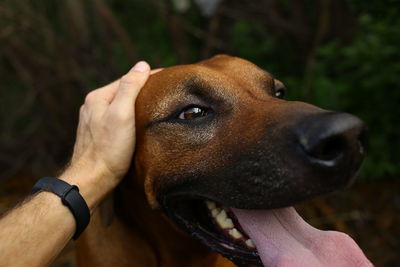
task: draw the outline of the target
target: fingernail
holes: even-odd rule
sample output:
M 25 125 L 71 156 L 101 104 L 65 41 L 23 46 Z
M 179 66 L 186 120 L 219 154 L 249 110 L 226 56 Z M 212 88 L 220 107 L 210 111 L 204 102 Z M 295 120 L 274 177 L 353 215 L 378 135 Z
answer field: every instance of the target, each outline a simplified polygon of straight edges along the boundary
M 144 61 L 139 61 L 132 69 L 135 71 L 141 72 L 145 72 L 150 70 L 150 68 L 148 64 Z

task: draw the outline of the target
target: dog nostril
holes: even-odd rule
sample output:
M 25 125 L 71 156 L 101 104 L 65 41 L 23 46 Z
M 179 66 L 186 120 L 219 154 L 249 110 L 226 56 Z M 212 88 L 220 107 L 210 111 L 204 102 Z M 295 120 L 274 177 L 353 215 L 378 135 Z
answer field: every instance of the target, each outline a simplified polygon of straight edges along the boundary
M 304 147 L 305 152 L 310 156 L 316 159 L 324 161 L 332 161 L 337 159 L 342 156 L 343 152 L 346 148 L 346 142 L 342 136 L 330 136 L 330 137 L 317 141 L 316 143 L 311 146 L 307 147 Z
M 325 167 L 335 167 L 348 165 L 350 166 L 354 161 L 361 162 L 364 152 L 364 147 L 366 131 L 366 127 L 362 121 L 356 117 L 345 113 L 328 112 L 308 117 L 302 122 L 297 130 L 298 140 L 303 151 L 309 161 L 314 164 Z

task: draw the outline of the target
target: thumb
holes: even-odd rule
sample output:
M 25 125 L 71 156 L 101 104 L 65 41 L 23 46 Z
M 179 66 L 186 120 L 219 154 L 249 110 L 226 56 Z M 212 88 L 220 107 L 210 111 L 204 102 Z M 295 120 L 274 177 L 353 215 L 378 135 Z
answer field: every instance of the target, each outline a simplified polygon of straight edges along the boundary
M 110 108 L 114 108 L 118 109 L 129 110 L 133 109 L 136 98 L 141 89 L 146 82 L 150 74 L 150 68 L 149 64 L 143 61 L 140 61 L 125 75 L 121 78 L 120 83 L 115 96 L 113 100 L 110 105 Z

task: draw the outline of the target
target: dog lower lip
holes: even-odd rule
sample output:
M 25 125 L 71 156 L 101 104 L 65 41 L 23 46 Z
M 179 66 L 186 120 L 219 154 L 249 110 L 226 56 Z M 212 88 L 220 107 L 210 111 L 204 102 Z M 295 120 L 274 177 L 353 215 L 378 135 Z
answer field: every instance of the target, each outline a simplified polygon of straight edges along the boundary
M 203 199 L 188 198 L 180 196 L 181 197 L 172 197 L 165 201 L 162 206 L 166 214 L 183 230 L 195 237 L 212 250 L 221 254 L 234 262 L 240 266 L 263 266 L 252 241 L 244 232 L 241 228 L 233 214 L 229 210 L 229 208 L 222 208 L 222 206 L 211 201 Z

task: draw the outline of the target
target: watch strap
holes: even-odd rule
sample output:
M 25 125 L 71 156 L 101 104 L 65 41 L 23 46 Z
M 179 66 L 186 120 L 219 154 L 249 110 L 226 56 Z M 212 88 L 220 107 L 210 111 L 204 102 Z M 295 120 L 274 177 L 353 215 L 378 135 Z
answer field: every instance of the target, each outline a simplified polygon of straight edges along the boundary
M 32 189 L 32 194 L 42 190 L 54 193 L 61 198 L 62 204 L 68 207 L 75 219 L 76 223 L 76 230 L 73 239 L 76 240 L 84 230 L 87 226 L 90 220 L 90 212 L 88 207 L 85 201 L 79 192 L 79 188 L 75 185 L 71 185 L 64 181 L 56 178 L 50 177 L 44 177 L 37 182 Z

